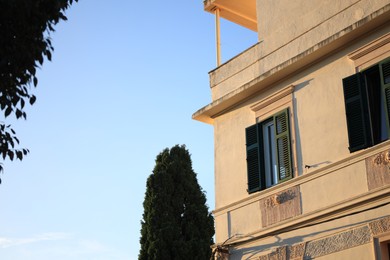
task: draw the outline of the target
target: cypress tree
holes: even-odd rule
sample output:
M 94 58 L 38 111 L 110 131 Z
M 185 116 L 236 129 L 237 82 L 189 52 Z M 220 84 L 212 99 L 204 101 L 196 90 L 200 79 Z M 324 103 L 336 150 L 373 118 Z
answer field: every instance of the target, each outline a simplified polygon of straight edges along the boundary
M 140 241 L 141 247 L 139 255 L 139 260 L 158 260 L 209 259 L 211 254 L 210 246 L 213 242 L 214 228 L 214 220 L 206 204 L 206 198 L 204 193 L 197 180 L 196 174 L 193 170 L 190 155 L 187 149 L 183 146 L 176 145 L 170 149 L 166 148 L 156 157 L 156 164 L 152 173 L 147 180 L 145 197 L 143 205 L 144 209 L 141 231 L 141 236 Z

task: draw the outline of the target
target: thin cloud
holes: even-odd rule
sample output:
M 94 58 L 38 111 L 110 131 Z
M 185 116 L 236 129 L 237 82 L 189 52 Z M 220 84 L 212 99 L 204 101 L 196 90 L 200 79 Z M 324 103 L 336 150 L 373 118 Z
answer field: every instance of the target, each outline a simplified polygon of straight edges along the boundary
M 70 239 L 71 235 L 67 233 L 55 232 L 52 232 L 48 233 L 44 233 L 36 235 L 32 237 L 24 238 L 14 238 L 0 237 L 0 248 L 6 248 L 23 245 L 35 243 L 43 241 L 50 241 L 63 240 Z
M 54 232 L 52 233 L 44 233 L 29 237 L 18 238 L 0 237 L 0 259 L 30 259 L 32 260 L 49 259 L 68 260 L 66 259 L 80 260 L 89 259 L 100 260 L 104 260 L 108 259 L 113 260 L 126 260 L 135 259 L 130 256 L 130 252 L 118 250 L 118 248 L 105 244 L 98 240 L 87 238 L 78 238 L 75 234 Z M 50 242 L 50 246 L 46 244 Z

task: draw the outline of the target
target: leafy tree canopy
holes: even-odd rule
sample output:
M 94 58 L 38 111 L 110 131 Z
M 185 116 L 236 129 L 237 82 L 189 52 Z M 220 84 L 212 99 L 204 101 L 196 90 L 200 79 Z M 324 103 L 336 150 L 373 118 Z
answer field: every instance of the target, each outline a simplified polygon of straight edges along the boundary
M 26 104 L 34 105 L 36 98 L 31 92 L 32 87 L 36 87 L 38 83 L 36 75 L 36 70 L 43 64 L 45 57 L 50 61 L 54 49 L 51 42 L 50 33 L 55 31 L 54 26 L 61 20 L 67 20 L 64 12 L 73 2 L 73 0 L 0 0 L 0 106 L 5 118 L 13 115 L 18 119 L 22 118 L 26 119 L 26 114 L 25 110 Z M 0 155 L 4 160 L 8 157 L 11 161 L 15 158 L 21 160 L 29 152 L 28 149 L 17 149 L 19 141 L 10 125 L 0 122 Z M 0 171 L 4 170 L 1 164 L 0 165 Z
M 207 207 L 205 194 L 198 183 L 196 175 L 192 168 L 192 164 L 189 152 L 185 147 L 176 145 L 170 149 L 165 149 L 157 156 L 154 170 L 147 180 L 147 187 L 145 195 L 143 220 L 141 222 L 141 248 L 139 256 L 139 260 L 156 260 L 169 259 L 173 260 L 192 259 L 209 259 L 211 254 L 210 246 L 213 242 L 214 228 L 214 220 Z

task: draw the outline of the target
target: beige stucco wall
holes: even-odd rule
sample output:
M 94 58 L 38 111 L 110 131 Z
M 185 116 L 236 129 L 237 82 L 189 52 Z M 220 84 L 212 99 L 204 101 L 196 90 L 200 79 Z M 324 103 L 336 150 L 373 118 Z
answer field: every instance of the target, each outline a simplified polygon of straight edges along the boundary
M 246 188 L 242 188 L 246 186 L 247 181 L 245 168 L 246 170 L 246 154 L 240 149 L 236 149 L 233 147 L 245 147 L 245 134 L 242 127 L 252 121 L 254 116 L 253 113 L 249 113 L 243 109 L 237 109 L 215 120 L 214 129 L 215 134 L 214 138 L 215 146 L 215 168 L 216 208 L 222 207 L 224 205 L 229 201 L 230 203 L 247 195 Z
M 336 0 L 291 1 L 285 0 L 277 1 L 257 0 L 259 38 L 263 41 L 264 55 L 272 54 L 273 58 L 264 64 L 264 66 L 275 66 L 288 59 L 300 53 L 357 22 L 377 10 L 390 3 L 389 0 L 346 0 L 342 1 Z
M 358 196 L 367 192 L 368 191 L 367 180 L 365 169 L 365 161 L 361 161 L 346 167 L 345 167 L 335 171 L 331 174 L 325 175 L 300 185 L 302 204 L 302 214 L 308 213 L 325 208 L 328 206 L 333 205 Z
M 349 155 L 344 104 L 341 79 L 354 73 L 353 63 L 348 60 L 344 55 L 337 54 L 305 70 L 291 78 L 272 87 L 273 92 L 293 84 L 296 86 L 293 96 L 293 105 L 295 125 L 296 154 L 298 159 L 298 175 L 309 172 L 337 161 Z M 265 91 L 249 101 L 218 117 L 214 120 L 215 134 L 215 157 L 216 179 L 216 209 L 248 196 L 246 189 L 246 160 L 245 137 L 245 128 L 256 123 L 256 117 L 249 107 L 269 95 L 270 91 Z M 305 164 L 314 166 L 309 170 L 303 170 Z
M 333 28 L 327 28 L 326 31 L 337 30 L 337 26 L 342 26 L 342 20 L 347 24 L 354 20 L 361 19 L 364 15 L 364 9 L 371 8 L 375 9 L 381 1 L 343 0 L 345 1 L 334 0 L 291 1 L 287 0 L 276 1 L 257 0 L 258 24 L 258 31 L 259 39 L 263 39 L 267 44 L 267 49 L 271 51 L 274 50 L 307 32 L 311 30 L 315 27 L 331 19 L 338 19 L 338 23 L 334 24 Z M 335 16 L 348 10 L 348 13 L 344 13 L 343 17 L 335 17 Z
M 293 131 L 296 149 L 292 151 L 296 157 L 295 167 L 299 170 L 294 174 L 299 177 L 287 182 L 287 186 L 298 181 L 300 189 L 302 202 L 302 214 L 308 214 L 314 212 L 368 192 L 364 159 L 344 165 L 325 174 L 302 181 L 299 178 L 321 170 L 348 159 L 351 155 L 348 149 L 348 139 L 341 79 L 355 73 L 355 63 L 348 58 L 348 54 L 389 31 L 389 26 L 362 38 L 348 47 L 326 57 L 309 67 L 290 77 L 285 79 L 255 95 L 250 99 L 226 111 L 214 119 L 215 151 L 215 166 L 216 238 L 219 243 L 236 234 L 246 234 L 256 230 L 261 230 L 261 215 L 259 205 L 260 199 L 278 191 L 280 185 L 254 194 L 247 194 L 246 148 L 245 143 L 245 128 L 256 123 L 256 114 L 263 118 L 261 112 L 252 111 L 251 107 L 274 93 L 291 85 L 296 86 L 292 95 L 292 107 L 295 127 Z M 306 169 L 304 165 L 311 165 L 311 169 Z
M 341 79 L 354 73 L 354 65 L 345 55 L 348 50 L 332 56 L 314 65 L 296 76 L 297 79 L 292 84 L 296 86 L 294 94 L 295 99 L 294 102 L 297 141 L 299 142 L 297 151 L 298 157 L 298 168 L 300 173 L 316 169 L 331 164 L 349 155 L 348 143 L 342 83 Z M 304 170 L 305 165 L 313 166 L 308 170 Z

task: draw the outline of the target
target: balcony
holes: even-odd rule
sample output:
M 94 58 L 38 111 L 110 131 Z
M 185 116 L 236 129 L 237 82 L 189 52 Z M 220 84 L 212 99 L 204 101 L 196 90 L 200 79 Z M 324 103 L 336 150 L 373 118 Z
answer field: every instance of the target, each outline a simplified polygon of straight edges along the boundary
M 296 74 L 301 70 L 325 58 L 328 54 L 346 46 L 363 35 L 381 27 L 389 21 L 389 16 L 385 15 L 390 5 L 381 6 L 379 2 L 379 6 L 370 6 L 370 14 L 362 18 L 356 16 L 352 21 L 342 18 L 353 16 L 355 8 L 350 7 L 317 24 L 301 34 L 277 41 L 275 41 L 275 35 L 271 35 L 216 68 L 209 73 L 212 98 L 212 103 L 202 108 L 193 114 L 194 119 L 207 123 L 212 124 L 215 117 L 254 94 L 289 76 Z
M 237 1 L 235 0 L 204 0 L 204 8 L 206 12 L 214 13 L 216 9 L 219 9 L 221 17 L 247 28 L 253 31 L 257 31 L 256 5 L 256 0 Z

